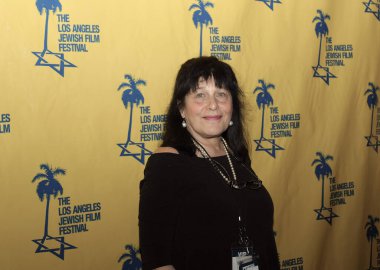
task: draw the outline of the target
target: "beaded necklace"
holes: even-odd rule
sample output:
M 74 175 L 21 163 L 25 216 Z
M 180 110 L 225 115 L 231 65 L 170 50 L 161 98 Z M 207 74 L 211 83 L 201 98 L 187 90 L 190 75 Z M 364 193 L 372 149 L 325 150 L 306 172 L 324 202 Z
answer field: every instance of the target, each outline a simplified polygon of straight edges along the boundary
M 237 178 L 234 166 L 233 165 L 230 155 L 229 156 L 228 146 L 224 138 L 222 137 L 221 139 L 228 161 L 233 176 L 232 180 L 229 174 L 228 174 L 226 169 L 220 164 L 211 158 L 210 156 L 204 147 L 198 142 L 193 138 L 192 139 L 194 144 L 197 149 L 201 154 L 203 158 L 207 158 L 208 160 L 214 168 L 222 177 L 226 182 L 229 185 L 235 188 L 239 188 L 237 184 Z M 224 174 L 217 164 L 223 168 L 226 174 Z
M 233 188 L 238 189 L 242 189 L 246 187 L 250 189 L 257 189 L 262 186 L 262 182 L 252 170 L 246 167 L 244 163 L 240 164 L 251 174 L 252 178 L 243 183 L 239 185 L 237 181 L 237 176 L 230 155 L 229 148 L 225 140 L 222 136 L 221 139 L 228 161 L 232 174 L 232 180 L 230 175 L 224 167 L 220 163 L 213 159 L 211 157 L 203 146 L 199 142 L 192 138 L 192 140 L 196 148 L 200 153 L 202 157 L 208 159 L 212 166 L 221 176 L 228 185 Z M 237 158 L 231 153 L 231 154 L 237 161 Z M 222 167 L 223 171 L 220 169 Z

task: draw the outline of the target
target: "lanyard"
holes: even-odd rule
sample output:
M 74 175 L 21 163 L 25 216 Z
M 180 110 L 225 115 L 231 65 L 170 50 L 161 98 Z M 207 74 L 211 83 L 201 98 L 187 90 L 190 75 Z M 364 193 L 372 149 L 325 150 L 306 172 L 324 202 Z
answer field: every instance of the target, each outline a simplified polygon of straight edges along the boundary
M 245 220 L 246 215 L 243 215 L 243 210 L 241 206 L 240 208 L 238 197 L 238 190 L 233 190 L 232 195 L 233 199 L 233 203 L 234 203 L 238 212 L 238 232 L 237 241 L 231 245 L 232 270 L 259 270 L 259 256 L 256 251 L 252 241 L 248 236 L 246 226 Z

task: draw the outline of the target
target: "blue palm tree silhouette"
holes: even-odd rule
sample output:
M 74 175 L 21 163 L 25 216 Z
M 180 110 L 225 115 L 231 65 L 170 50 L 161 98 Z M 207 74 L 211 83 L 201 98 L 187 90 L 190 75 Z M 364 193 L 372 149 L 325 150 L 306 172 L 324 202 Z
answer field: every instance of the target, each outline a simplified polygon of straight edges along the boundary
M 324 14 L 321 10 L 317 10 L 318 15 L 317 16 L 313 18 L 312 22 L 317 22 L 315 26 L 315 31 L 318 39 L 319 36 L 320 40 L 319 48 L 318 61 L 318 65 L 316 66 L 320 66 L 321 47 L 322 43 L 322 36 L 326 36 L 328 33 L 328 27 L 326 21 L 326 20 L 331 18 L 330 17 L 328 14 Z
M 374 83 L 370 82 L 369 83 L 370 88 L 365 91 L 364 95 L 368 95 L 367 99 L 367 103 L 369 107 L 372 111 L 371 122 L 370 133 L 370 137 L 374 136 L 373 135 L 373 128 L 374 110 L 376 106 L 377 108 L 378 101 L 378 97 L 376 91 L 380 90 L 379 86 L 375 86 Z
M 42 58 L 45 54 L 47 50 L 48 52 L 48 30 L 49 14 L 51 10 L 54 14 L 55 13 L 57 9 L 62 10 L 62 6 L 59 0 L 37 0 L 36 2 L 36 6 L 41 15 L 42 15 L 44 9 L 45 10 L 46 16 L 45 26 L 44 41 L 44 48 L 42 53 L 41 54 Z
M 371 215 L 368 216 L 369 221 L 367 222 L 365 226 L 367 239 L 370 243 L 371 247 L 370 246 L 370 251 L 369 270 L 374 269 L 374 268 L 372 265 L 372 253 L 373 239 L 374 239 L 379 236 L 379 232 L 375 224 L 378 222 L 379 222 L 379 218 L 375 217 L 375 218 Z
M 198 4 L 192 4 L 189 9 L 190 12 L 192 9 L 196 9 L 193 14 L 193 21 L 196 28 L 197 28 L 199 23 L 200 27 L 200 56 L 202 56 L 202 42 L 203 24 L 207 27 L 209 23 L 212 25 L 212 19 L 210 15 L 205 8 L 210 7 L 214 8 L 214 4 L 210 2 L 205 2 L 202 0 L 198 0 Z
M 58 175 L 65 175 L 66 173 L 65 169 L 57 168 L 53 169 L 52 167 L 47 164 L 41 164 L 40 169 L 46 173 L 39 173 L 32 179 L 32 183 L 38 180 L 42 180 L 37 184 L 37 195 L 42 202 L 46 196 L 47 203 L 46 205 L 45 222 L 44 233 L 42 243 L 43 243 L 48 235 L 48 223 L 50 199 L 52 195 L 56 198 L 59 192 L 62 196 L 63 190 L 61 185 L 55 177 Z
M 126 245 L 125 248 L 128 251 L 122 255 L 119 259 L 118 261 L 119 263 L 124 260 L 125 260 L 123 264 L 122 270 L 138 270 L 142 269 L 142 263 L 139 257 L 138 258 L 138 254 L 140 254 L 140 250 L 131 245 Z
M 273 99 L 269 92 L 269 89 L 275 89 L 275 85 L 271 84 L 272 83 L 266 84 L 264 80 L 261 79 L 257 81 L 262 85 L 258 86 L 254 89 L 253 93 L 259 92 L 257 95 L 256 101 L 259 108 L 260 110 L 262 105 L 262 120 L 261 135 L 260 140 L 265 137 L 264 136 L 264 122 L 265 106 L 268 106 L 273 105 Z
M 332 160 L 333 160 L 333 157 L 329 155 L 324 156 L 322 152 L 317 152 L 316 154 L 319 158 L 320 159 L 316 159 L 312 162 L 311 166 L 313 166 L 317 164 L 315 168 L 315 174 L 317 178 L 318 182 L 322 177 L 322 193 L 321 206 L 320 210 L 325 208 L 324 203 L 324 178 L 332 175 L 332 170 L 330 166 L 328 165 L 327 161 Z
M 128 135 L 126 143 L 126 145 L 131 141 L 130 136 L 131 138 L 132 123 L 133 107 L 135 103 L 137 107 L 140 105 L 140 101 L 143 105 L 144 103 L 144 98 L 142 94 L 138 88 L 136 88 L 140 85 L 146 85 L 145 81 L 140 79 L 136 80 L 131 75 L 127 74 L 123 77 L 128 80 L 128 82 L 124 82 L 118 87 L 118 91 L 122 89 L 124 89 L 122 96 L 122 100 L 124 105 L 127 110 L 128 108 L 128 104 L 130 104 L 130 119 L 129 124 Z

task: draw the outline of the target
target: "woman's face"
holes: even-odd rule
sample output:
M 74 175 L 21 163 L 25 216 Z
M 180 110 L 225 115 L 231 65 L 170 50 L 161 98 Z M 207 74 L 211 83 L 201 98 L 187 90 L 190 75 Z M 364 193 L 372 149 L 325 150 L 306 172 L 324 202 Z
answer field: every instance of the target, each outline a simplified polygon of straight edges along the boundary
M 187 129 L 194 138 L 198 140 L 220 137 L 223 132 L 228 128 L 232 115 L 233 109 L 231 93 L 226 89 L 216 87 L 213 76 L 206 81 L 204 78 L 200 78 L 198 82 L 198 88 L 194 91 L 190 91 L 185 97 L 183 105 L 180 111 L 181 115 L 186 121 Z

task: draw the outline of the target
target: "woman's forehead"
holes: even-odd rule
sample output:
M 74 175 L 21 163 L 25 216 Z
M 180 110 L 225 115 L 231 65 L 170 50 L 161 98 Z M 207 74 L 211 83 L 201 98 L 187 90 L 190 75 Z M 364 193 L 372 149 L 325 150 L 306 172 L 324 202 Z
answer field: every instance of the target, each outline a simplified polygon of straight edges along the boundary
M 215 80 L 213 76 L 211 75 L 209 78 L 205 79 L 204 77 L 200 77 L 198 80 L 196 87 L 196 89 L 201 88 L 203 88 L 207 86 L 208 85 L 214 86 L 219 89 L 226 89 L 222 83 L 218 84 Z

